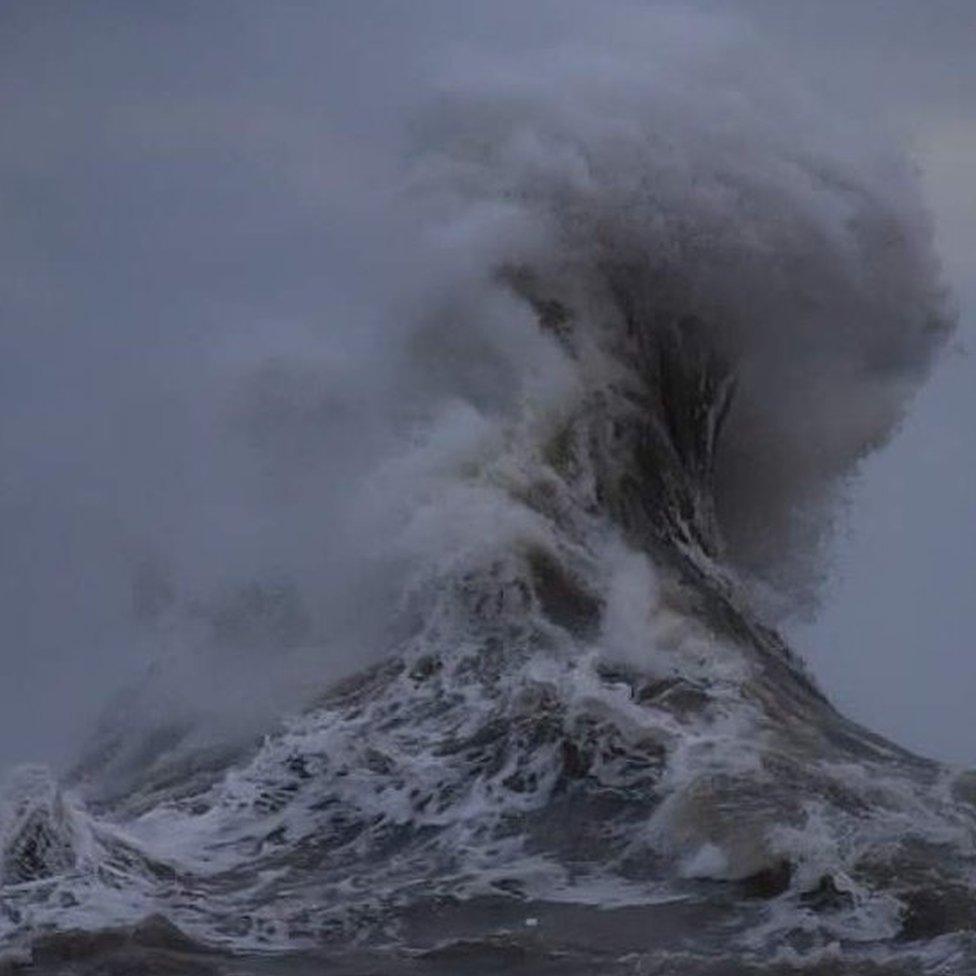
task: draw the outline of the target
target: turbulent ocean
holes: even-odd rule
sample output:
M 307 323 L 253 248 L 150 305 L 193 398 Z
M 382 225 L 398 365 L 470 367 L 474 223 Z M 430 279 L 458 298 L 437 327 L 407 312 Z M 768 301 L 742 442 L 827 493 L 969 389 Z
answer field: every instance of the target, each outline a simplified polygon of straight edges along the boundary
M 56 974 L 556 974 L 561 975 L 976 974 L 976 776 L 915 756 L 839 714 L 779 632 L 815 604 L 835 506 L 855 465 L 890 436 L 954 325 L 913 169 L 896 148 L 747 65 L 669 43 L 612 50 L 581 45 L 494 65 L 464 58 L 411 119 L 398 182 L 370 212 L 389 210 L 390 239 L 375 260 L 376 315 L 369 325 L 267 351 L 252 337 L 221 407 L 220 438 L 260 471 L 260 491 L 235 511 L 256 528 L 221 578 L 183 573 L 177 533 L 132 556 L 132 612 L 153 664 L 114 696 L 64 769 L 22 765 L 7 775 L 0 801 L 0 970 Z

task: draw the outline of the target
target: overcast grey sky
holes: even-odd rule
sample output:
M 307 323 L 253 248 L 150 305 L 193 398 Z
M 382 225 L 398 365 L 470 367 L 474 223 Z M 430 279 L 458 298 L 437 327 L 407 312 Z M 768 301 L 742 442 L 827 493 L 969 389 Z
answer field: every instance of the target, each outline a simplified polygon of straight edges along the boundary
M 976 692 L 976 339 L 976 70 L 970 51 L 976 32 L 976 5 L 964 2 L 863 2 L 848 3 L 747 4 L 761 29 L 784 41 L 825 89 L 865 103 L 903 131 L 920 168 L 927 200 L 935 216 L 937 241 L 960 318 L 959 335 L 916 400 L 903 428 L 888 447 L 865 462 L 860 479 L 852 486 L 849 508 L 840 514 L 834 566 L 821 615 L 813 626 L 796 628 L 795 639 L 836 703 L 870 726 L 925 754 L 976 766 L 976 725 L 971 718 Z
M 214 550 L 206 500 L 226 497 L 226 485 L 213 483 L 211 425 L 224 397 L 229 358 L 247 356 L 248 343 L 296 344 L 328 331 L 329 317 L 367 315 L 371 269 L 386 259 L 371 225 L 393 180 L 404 120 L 437 61 L 454 47 L 543 50 L 554 36 L 597 31 L 614 9 L 642 5 L 607 2 L 227 2 L 150 4 L 105 0 L 87 3 L 10 0 L 0 11 L 2 321 L 0 325 L 0 613 L 0 762 L 56 756 L 94 714 L 105 693 L 147 666 L 128 621 L 132 563 L 150 544 L 139 528 L 210 541 L 189 547 L 201 564 L 223 565 L 241 554 Z M 976 765 L 973 583 L 976 578 L 976 367 L 972 356 L 947 355 L 896 442 L 869 462 L 851 494 L 823 615 L 815 625 L 795 629 L 798 642 L 836 700 L 864 722 L 921 751 Z M 742 0 L 672 5 L 747 20 L 773 58 L 799 66 L 827 96 L 903 133 L 920 165 L 961 318 L 958 347 L 975 345 L 976 182 L 976 8 L 970 0 Z

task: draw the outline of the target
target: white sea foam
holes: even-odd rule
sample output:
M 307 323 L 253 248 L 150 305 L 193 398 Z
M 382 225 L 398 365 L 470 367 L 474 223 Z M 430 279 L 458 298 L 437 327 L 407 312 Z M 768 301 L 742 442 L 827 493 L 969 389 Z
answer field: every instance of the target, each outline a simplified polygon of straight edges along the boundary
M 3 821 L 0 836 L 20 876 L 4 886 L 0 937 L 13 944 L 45 925 L 98 927 L 162 911 L 196 937 L 238 949 L 276 950 L 369 938 L 403 938 L 410 910 L 430 897 L 461 907 L 509 898 L 525 920 L 529 903 L 611 910 L 686 904 L 725 914 L 688 952 L 716 952 L 716 932 L 755 959 L 783 940 L 782 960 L 820 961 L 902 932 L 923 863 L 955 898 L 973 869 L 973 816 L 944 774 L 867 735 L 832 710 L 749 600 L 763 586 L 796 607 L 816 578 L 816 547 L 838 480 L 889 433 L 949 329 L 925 219 L 909 169 L 892 150 L 776 85 L 718 31 L 682 54 L 668 43 L 676 24 L 611 50 L 577 44 L 499 67 L 465 59 L 415 127 L 408 188 L 390 223 L 417 229 L 404 258 L 416 279 L 376 298 L 389 321 L 312 356 L 308 339 L 285 335 L 273 355 L 250 345 L 229 355 L 223 446 L 248 488 L 220 516 L 246 528 L 219 558 L 188 570 L 178 586 L 145 571 L 143 603 L 169 656 L 106 720 L 72 779 L 72 801 L 47 779 Z M 51 846 L 38 857 L 22 827 L 31 810 Z

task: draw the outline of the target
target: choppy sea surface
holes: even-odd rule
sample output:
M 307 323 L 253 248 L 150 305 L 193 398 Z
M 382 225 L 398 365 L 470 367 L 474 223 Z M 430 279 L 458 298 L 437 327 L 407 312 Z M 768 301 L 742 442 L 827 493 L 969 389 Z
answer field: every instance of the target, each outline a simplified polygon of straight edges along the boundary
M 976 974 L 976 775 L 918 758 L 849 721 L 833 708 L 775 630 L 782 603 L 801 591 L 829 487 L 898 424 L 904 400 L 951 329 L 909 167 L 835 149 L 837 131 L 783 109 L 769 93 L 717 98 L 634 64 L 590 78 L 576 66 L 458 87 L 417 130 L 424 143 L 412 187 L 441 247 L 467 255 L 415 326 L 412 367 L 443 392 L 362 490 L 379 492 L 395 515 L 390 560 L 403 568 L 388 604 L 374 606 L 383 645 L 342 678 L 307 679 L 302 696 L 259 731 L 216 734 L 199 714 L 162 707 L 175 696 L 165 663 L 114 703 L 67 775 L 24 766 L 7 779 L 0 804 L 0 969 L 43 973 L 396 974 L 875 974 Z M 214 672 L 234 679 L 233 644 L 274 641 L 260 675 L 284 667 L 302 634 L 298 592 L 282 581 L 250 583 L 211 619 Z

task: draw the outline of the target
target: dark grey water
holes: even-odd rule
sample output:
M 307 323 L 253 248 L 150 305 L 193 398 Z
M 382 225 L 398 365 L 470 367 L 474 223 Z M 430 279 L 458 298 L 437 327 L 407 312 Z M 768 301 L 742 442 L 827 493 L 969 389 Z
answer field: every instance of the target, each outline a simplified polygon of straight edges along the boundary
M 701 37 L 678 53 L 664 20 L 643 46 L 529 59 L 500 72 L 467 64 L 413 124 L 410 189 L 395 206 L 401 274 L 364 276 L 384 294 L 373 316 L 282 352 L 264 333 L 232 350 L 212 432 L 175 469 L 204 474 L 172 540 L 152 524 L 154 546 L 132 542 L 133 632 L 159 652 L 151 669 L 116 698 L 66 771 L 18 769 L 0 797 L 0 941 L 10 966 L 46 973 L 430 973 L 621 974 L 924 973 L 956 976 L 976 970 L 976 793 L 973 776 L 914 756 L 839 715 L 775 629 L 776 614 L 809 602 L 838 484 L 890 433 L 953 327 L 911 165 L 881 138 L 793 96 L 738 51 L 716 53 Z

